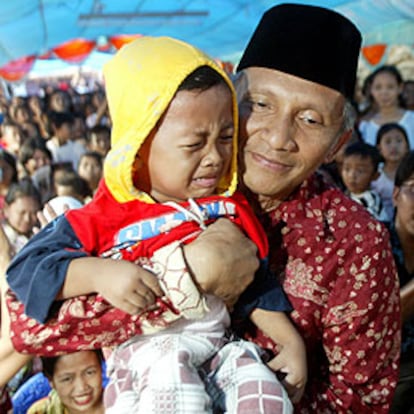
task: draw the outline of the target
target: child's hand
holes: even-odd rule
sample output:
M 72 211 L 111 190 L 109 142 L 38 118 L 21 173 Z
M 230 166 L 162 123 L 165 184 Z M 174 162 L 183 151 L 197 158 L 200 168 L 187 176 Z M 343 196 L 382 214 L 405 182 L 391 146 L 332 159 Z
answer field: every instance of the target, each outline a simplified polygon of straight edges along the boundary
M 307 380 L 306 350 L 302 339 L 300 337 L 300 340 L 281 346 L 278 355 L 268 362 L 268 366 L 275 372 L 280 372 L 286 375 L 282 381 L 292 402 L 295 403 L 299 402 L 304 392 L 304 390 Z
M 142 312 L 155 303 L 157 297 L 163 296 L 163 292 L 160 287 L 156 276 L 137 265 L 131 262 L 120 260 L 104 259 L 104 266 L 97 276 L 96 281 L 97 287 L 96 291 L 102 295 L 109 303 L 127 313 L 132 314 L 136 314 Z

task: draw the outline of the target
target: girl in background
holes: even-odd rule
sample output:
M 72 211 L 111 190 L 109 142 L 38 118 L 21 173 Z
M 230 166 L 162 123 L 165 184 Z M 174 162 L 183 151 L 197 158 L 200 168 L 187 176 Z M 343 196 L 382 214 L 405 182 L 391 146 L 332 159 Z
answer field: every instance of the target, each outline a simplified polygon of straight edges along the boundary
M 386 65 L 378 68 L 371 74 L 368 88 L 371 105 L 371 110 L 361 120 L 358 127 L 364 141 L 372 145 L 375 145 L 377 133 L 380 127 L 387 123 L 397 123 L 405 129 L 411 149 L 414 148 L 414 111 L 406 110 L 403 104 L 402 96 L 403 80 L 401 74 L 395 66 L 390 65 Z
M 372 182 L 371 187 L 374 190 L 380 195 L 384 205 L 384 209 L 391 220 L 393 216 L 393 204 L 392 197 L 394 186 L 395 174 L 400 163 L 409 150 L 408 136 L 405 129 L 397 123 L 389 123 L 382 125 L 377 134 L 376 145 L 384 161 L 378 179 Z
M 39 193 L 29 179 L 25 179 L 11 185 L 5 199 L 4 213 L 5 219 L 2 225 L 14 251 L 15 254 L 24 246 L 33 234 L 33 229 L 37 222 L 36 214 L 41 208 L 41 201 Z

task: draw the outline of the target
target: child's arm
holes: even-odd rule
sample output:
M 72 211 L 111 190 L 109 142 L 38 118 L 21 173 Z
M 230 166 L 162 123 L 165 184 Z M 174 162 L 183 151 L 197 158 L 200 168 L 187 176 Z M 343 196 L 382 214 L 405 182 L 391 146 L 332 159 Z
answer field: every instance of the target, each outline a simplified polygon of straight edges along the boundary
M 299 402 L 303 394 L 307 379 L 306 349 L 303 340 L 289 319 L 284 312 L 267 311 L 262 309 L 256 308 L 250 315 L 252 322 L 277 344 L 279 351 L 278 355 L 268 362 L 268 366 L 274 371 L 279 371 L 287 375 L 282 382 L 283 382 L 293 403 Z
M 74 259 L 70 261 L 64 282 L 61 290 L 58 295 L 57 299 L 64 299 L 84 294 L 97 293 L 101 294 L 105 299 L 115 307 L 129 314 L 137 314 L 155 303 L 156 297 L 164 296 L 160 287 L 156 276 L 133 263 L 123 260 L 117 260 L 94 257 L 83 257 Z

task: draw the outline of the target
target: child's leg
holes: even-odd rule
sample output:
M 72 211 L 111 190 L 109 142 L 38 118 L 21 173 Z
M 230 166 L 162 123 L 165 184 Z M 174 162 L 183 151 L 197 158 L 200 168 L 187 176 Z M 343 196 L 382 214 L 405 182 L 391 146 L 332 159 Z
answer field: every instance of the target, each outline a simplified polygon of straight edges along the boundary
M 203 368 L 203 372 L 208 372 L 205 379 L 207 390 L 216 407 L 227 413 L 236 414 L 289 414 L 293 412 L 292 404 L 284 388 L 271 370 L 261 361 L 259 348 L 252 343 L 245 341 L 236 341 L 227 343 Z
M 105 391 L 105 405 L 107 414 L 155 413 L 160 414 L 188 414 L 211 413 L 211 400 L 206 391 L 205 386 L 198 373 L 198 367 L 217 351 L 218 345 L 207 339 L 192 335 L 175 334 L 159 336 L 149 339 L 145 344 L 140 341 L 115 351 L 108 362 L 108 370 L 110 381 Z

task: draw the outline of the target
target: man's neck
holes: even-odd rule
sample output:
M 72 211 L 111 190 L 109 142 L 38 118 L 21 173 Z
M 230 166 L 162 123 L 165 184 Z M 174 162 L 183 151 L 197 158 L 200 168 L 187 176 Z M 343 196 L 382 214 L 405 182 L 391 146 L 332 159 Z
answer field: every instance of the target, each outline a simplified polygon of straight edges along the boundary
M 271 211 L 277 208 L 283 201 L 275 197 L 266 196 L 262 195 L 258 195 L 252 192 L 244 186 L 240 186 L 240 189 L 249 202 L 250 205 L 253 209 L 257 216 Z

